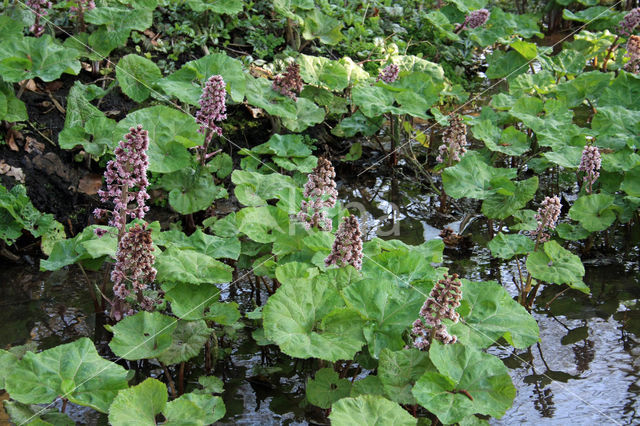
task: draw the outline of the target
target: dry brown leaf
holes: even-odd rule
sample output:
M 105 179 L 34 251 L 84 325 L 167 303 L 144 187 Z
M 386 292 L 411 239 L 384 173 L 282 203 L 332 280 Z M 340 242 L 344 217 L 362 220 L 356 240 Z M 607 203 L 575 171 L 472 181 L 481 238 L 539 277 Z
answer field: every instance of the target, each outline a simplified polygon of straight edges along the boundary
M 24 173 L 22 169 L 11 166 L 4 162 L 4 160 L 0 160 L 0 173 L 7 176 L 12 177 L 17 181 L 21 183 L 25 183 L 25 177 Z
M 28 79 L 30 80 L 24 80 L 19 83 L 22 87 L 23 85 L 25 89 L 33 92 L 37 92 L 39 91 L 37 86 L 34 80 L 32 79 Z
M 7 144 L 11 150 L 15 151 L 19 151 L 19 148 L 16 143 L 14 137 L 14 133 L 10 131 L 11 132 L 8 132 L 6 139 Z
M 25 151 L 29 153 L 34 152 L 39 154 L 43 153 L 45 149 L 45 145 L 34 138 L 30 136 L 26 136 L 26 142 L 24 146 Z
M 78 188 L 77 190 L 88 195 L 92 195 L 97 194 L 98 190 L 102 188 L 102 176 L 97 174 L 88 173 L 79 180 Z
M 245 104 L 245 105 L 251 114 L 254 119 L 259 118 L 264 116 L 264 110 L 263 110 L 260 108 L 255 108 Z

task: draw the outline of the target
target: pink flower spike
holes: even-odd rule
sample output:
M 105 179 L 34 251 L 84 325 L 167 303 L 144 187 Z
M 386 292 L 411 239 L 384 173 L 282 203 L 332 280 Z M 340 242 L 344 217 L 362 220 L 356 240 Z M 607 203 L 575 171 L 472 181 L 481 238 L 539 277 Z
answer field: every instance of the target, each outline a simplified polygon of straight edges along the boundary
M 399 67 L 394 64 L 389 64 L 379 72 L 378 76 L 376 80 L 377 81 L 383 80 L 382 81 L 388 84 L 395 82 L 398 77 L 399 73 Z
M 340 267 L 350 265 L 359 270 L 362 268 L 362 253 L 363 245 L 362 236 L 357 218 L 351 214 L 343 220 L 338 229 L 330 255 L 325 260 L 325 266 L 336 265 Z
M 226 85 L 221 75 L 212 75 L 206 82 L 201 96 L 199 102 L 201 108 L 196 114 L 196 121 L 200 126 L 199 132 L 206 137 L 205 146 L 209 143 L 212 138 L 214 133 L 220 136 L 222 135 L 222 129 L 214 123 L 223 120 L 227 118 L 226 111 Z

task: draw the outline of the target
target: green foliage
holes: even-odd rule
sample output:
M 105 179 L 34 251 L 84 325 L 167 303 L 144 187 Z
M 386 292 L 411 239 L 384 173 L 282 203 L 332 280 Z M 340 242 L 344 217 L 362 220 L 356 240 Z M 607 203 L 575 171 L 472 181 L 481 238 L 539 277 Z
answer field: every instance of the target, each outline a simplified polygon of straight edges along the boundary
M 329 417 L 332 423 L 337 426 L 359 424 L 366 424 L 379 425 L 390 424 L 408 426 L 417 424 L 416 419 L 412 416 L 399 405 L 380 396 L 370 395 L 364 395 L 354 398 L 344 398 L 337 402 L 333 407 Z
M 119 62 L 116 68 L 116 75 L 123 92 L 132 99 L 137 102 L 143 102 L 150 96 L 152 86 L 161 78 L 161 72 L 157 65 L 152 61 L 138 55 L 131 54 L 123 57 Z
M 54 219 L 53 215 L 49 214 L 43 214 L 34 207 L 27 194 L 26 189 L 23 185 L 15 185 L 9 192 L 4 186 L 0 185 L 0 239 L 9 245 L 13 244 L 22 234 L 24 230 L 28 231 L 34 238 L 42 237 L 44 242 L 49 235 L 56 239 L 62 225 Z
M 119 391 L 126 388 L 128 373 L 124 368 L 100 357 L 90 339 L 82 338 L 72 343 L 60 345 L 36 354 L 28 352 L 16 363 L 6 378 L 5 387 L 12 399 L 25 404 L 49 404 L 61 395 L 73 403 L 93 408 L 105 414 Z

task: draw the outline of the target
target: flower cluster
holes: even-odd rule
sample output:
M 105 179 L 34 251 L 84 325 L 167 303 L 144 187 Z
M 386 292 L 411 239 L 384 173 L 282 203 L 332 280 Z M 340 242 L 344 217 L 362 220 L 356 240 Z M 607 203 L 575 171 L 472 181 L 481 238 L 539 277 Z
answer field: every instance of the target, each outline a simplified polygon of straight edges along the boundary
M 44 27 L 40 21 L 40 19 L 48 14 L 47 9 L 52 8 L 52 3 L 47 0 L 26 0 L 27 7 L 31 9 L 35 15 L 35 19 L 34 24 L 30 27 L 30 31 L 34 34 L 35 37 L 40 37 L 44 32 Z
M 304 187 L 303 195 L 310 200 L 303 200 L 301 204 L 301 210 L 296 217 L 303 223 L 306 229 L 316 227 L 322 230 L 330 231 L 332 228 L 332 222 L 327 216 L 325 209 L 334 207 L 336 203 L 338 194 L 336 189 L 335 176 L 335 171 L 330 161 L 324 158 L 319 158 L 317 165 L 309 175 L 308 180 Z
M 70 11 L 76 13 L 82 13 L 86 11 L 94 9 L 96 6 L 94 0 L 77 0 L 75 4 L 76 5 L 74 5 L 70 7 Z
M 486 9 L 480 9 L 473 11 L 468 15 L 466 16 L 465 20 L 462 25 L 464 28 L 468 28 L 473 29 L 481 26 L 486 23 L 490 16 L 490 12 Z
M 357 218 L 351 214 L 343 220 L 339 226 L 333 246 L 330 254 L 325 260 L 325 266 L 333 265 L 342 266 L 350 265 L 360 270 L 362 266 L 362 251 L 363 245 L 362 236 Z
M 584 181 L 588 185 L 587 192 L 592 193 L 592 186 L 599 177 L 599 170 L 601 166 L 601 154 L 597 147 L 588 145 L 583 149 L 579 170 L 585 172 Z
M 147 179 L 148 157 L 146 153 L 149 145 L 148 132 L 139 125 L 131 129 L 115 150 L 115 159 L 108 162 L 105 173 L 105 177 L 107 188 L 97 192 L 103 202 L 113 201 L 114 206 L 109 224 L 116 227 L 122 233 L 128 217 L 143 219 L 149 208 L 146 204 L 148 197 L 147 188 L 149 183 Z M 108 212 L 103 209 L 97 209 L 93 213 L 100 218 Z M 129 209 L 129 203 L 136 201 L 135 207 Z
M 399 74 L 399 67 L 394 64 L 389 64 L 379 72 L 378 76 L 376 80 L 377 81 L 383 80 L 382 81 L 388 84 L 395 82 Z
M 536 238 L 540 242 L 545 242 L 549 239 L 549 235 L 544 231 L 556 229 L 555 228 L 561 212 L 561 203 L 560 199 L 557 195 L 552 197 L 545 197 L 540 206 L 535 217 L 538 225 L 536 230 L 531 232 L 532 237 Z
M 451 344 L 457 342 L 457 337 L 448 333 L 445 324 L 442 323 L 442 319 L 446 318 L 454 322 L 459 322 L 459 314 L 454 310 L 460 305 L 460 301 L 462 297 L 461 284 L 457 274 L 454 274 L 450 277 L 446 275 L 435 284 L 419 313 L 420 317 L 413 323 L 412 332 L 414 336 L 414 346 L 419 349 L 424 350 L 428 349 L 432 340 L 435 339 L 445 344 Z
M 200 109 L 196 114 L 196 122 L 200 125 L 199 132 L 205 135 L 205 144 L 207 147 L 212 138 L 214 133 L 220 136 L 222 135 L 222 129 L 215 124 L 216 121 L 220 121 L 227 118 L 226 111 L 226 85 L 221 75 L 212 75 L 207 81 L 204 86 L 203 91 L 199 100 Z
M 295 63 L 290 63 L 283 74 L 275 77 L 272 87 L 275 91 L 294 100 L 297 100 L 297 95 L 303 90 L 303 83 L 299 72 L 301 67 Z
M 640 23 L 640 8 L 635 8 L 630 11 L 625 16 L 619 24 L 619 33 L 623 36 L 628 36 L 632 34 L 635 29 Z
M 628 51 L 626 56 L 630 59 L 625 65 L 625 69 L 630 72 L 637 74 L 640 70 L 640 36 L 632 35 L 627 42 L 626 50 Z
M 437 161 L 441 163 L 447 159 L 450 165 L 455 161 L 460 161 L 460 159 L 467 151 L 465 147 L 468 145 L 466 136 L 467 134 L 467 126 L 457 114 L 451 114 L 449 127 L 443 132 L 443 143 L 439 146 Z
M 121 307 L 125 305 L 123 300 L 131 294 L 131 289 L 135 293 L 142 309 L 150 310 L 155 302 L 151 299 L 142 295 L 142 291 L 155 280 L 156 271 L 153 265 L 156 259 L 152 253 L 154 249 L 152 245 L 151 230 L 145 225 L 136 224 L 123 234 L 119 242 L 116 254 L 116 262 L 110 278 L 114 284 L 113 288 L 114 294 L 120 301 L 114 304 L 112 315 L 116 319 L 121 318 L 124 313 Z

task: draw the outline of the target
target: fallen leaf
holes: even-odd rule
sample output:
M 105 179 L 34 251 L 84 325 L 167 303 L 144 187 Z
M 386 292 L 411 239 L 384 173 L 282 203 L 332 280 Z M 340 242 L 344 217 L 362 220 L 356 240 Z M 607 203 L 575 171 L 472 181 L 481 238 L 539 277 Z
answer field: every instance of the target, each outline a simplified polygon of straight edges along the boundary
M 0 173 L 7 176 L 12 177 L 17 181 L 21 183 L 25 183 L 25 176 L 23 171 L 19 168 L 11 166 L 3 161 L 5 160 L 0 160 Z
M 30 80 L 24 80 L 19 83 L 22 87 L 23 85 L 25 89 L 33 92 L 37 92 L 39 91 L 35 82 L 33 79 L 28 79 Z
M 10 131 L 11 132 L 8 132 L 6 139 L 7 144 L 11 150 L 15 151 L 19 151 L 19 147 L 16 145 L 14 137 L 14 133 Z
M 78 189 L 77 187 L 78 192 L 81 192 L 88 195 L 92 195 L 97 194 L 98 190 L 100 190 L 102 186 L 102 176 L 97 174 L 87 173 L 79 180 Z
M 254 119 L 264 116 L 264 110 L 263 110 L 260 108 L 255 108 L 245 104 L 245 105 L 251 114 Z
M 24 147 L 25 151 L 29 153 L 34 152 L 39 154 L 43 153 L 45 149 L 45 145 L 34 138 L 29 136 L 26 137 L 26 142 Z

